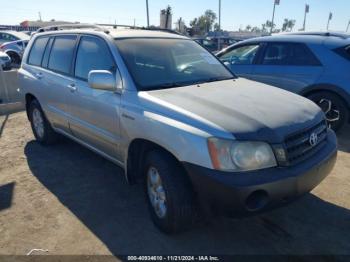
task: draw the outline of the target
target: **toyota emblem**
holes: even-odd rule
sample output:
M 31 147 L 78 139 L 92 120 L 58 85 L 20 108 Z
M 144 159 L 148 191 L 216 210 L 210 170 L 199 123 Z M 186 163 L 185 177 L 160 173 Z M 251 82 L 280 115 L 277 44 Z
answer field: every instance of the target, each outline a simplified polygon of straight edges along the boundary
M 310 136 L 309 142 L 311 146 L 316 146 L 318 143 L 318 135 L 316 133 L 312 133 Z

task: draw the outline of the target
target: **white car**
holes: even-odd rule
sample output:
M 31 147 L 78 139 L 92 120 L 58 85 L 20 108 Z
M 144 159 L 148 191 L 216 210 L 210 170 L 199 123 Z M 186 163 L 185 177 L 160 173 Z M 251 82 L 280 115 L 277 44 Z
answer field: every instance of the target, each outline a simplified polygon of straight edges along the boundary
M 9 56 L 5 53 L 0 51 L 0 64 L 2 69 L 5 70 L 10 70 L 11 68 L 11 60 Z

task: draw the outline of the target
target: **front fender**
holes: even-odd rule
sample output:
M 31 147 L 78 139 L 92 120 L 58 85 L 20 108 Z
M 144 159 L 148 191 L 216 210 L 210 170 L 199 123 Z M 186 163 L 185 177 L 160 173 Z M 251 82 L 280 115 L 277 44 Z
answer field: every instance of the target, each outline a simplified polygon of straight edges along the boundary
M 180 161 L 184 161 L 212 169 L 212 165 L 207 146 L 207 138 L 211 136 L 210 134 L 199 129 L 153 112 L 143 111 L 141 116 L 129 112 L 121 114 L 121 125 L 123 129 L 123 134 L 128 136 L 127 143 L 124 147 L 124 155 L 126 158 L 130 142 L 136 139 L 143 139 L 161 146 L 175 156 Z

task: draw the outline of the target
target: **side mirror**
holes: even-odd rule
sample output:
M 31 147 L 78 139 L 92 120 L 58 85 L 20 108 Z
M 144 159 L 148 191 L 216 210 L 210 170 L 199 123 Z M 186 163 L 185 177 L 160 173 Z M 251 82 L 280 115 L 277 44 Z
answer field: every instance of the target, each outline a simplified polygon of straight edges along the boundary
M 110 71 L 104 70 L 91 70 L 88 76 L 88 83 L 91 88 L 99 90 L 111 91 L 115 92 L 118 91 L 116 87 L 120 85 L 116 82 L 120 83 L 120 77 L 118 72 L 117 75 L 118 81 L 117 80 L 115 76 Z

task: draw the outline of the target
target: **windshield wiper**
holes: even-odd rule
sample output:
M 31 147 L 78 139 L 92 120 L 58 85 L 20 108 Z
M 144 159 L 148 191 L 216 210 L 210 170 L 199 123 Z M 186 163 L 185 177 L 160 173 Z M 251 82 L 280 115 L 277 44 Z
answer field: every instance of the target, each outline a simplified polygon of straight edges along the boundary
M 234 79 L 234 77 L 222 78 L 224 77 L 210 77 L 212 78 L 205 79 L 201 81 L 198 81 L 198 84 L 205 83 L 209 83 L 213 82 L 222 81 Z
M 154 86 L 146 87 L 147 90 L 165 89 L 170 88 L 179 87 L 183 86 L 183 84 L 176 82 L 172 82 L 170 83 L 166 83 Z

